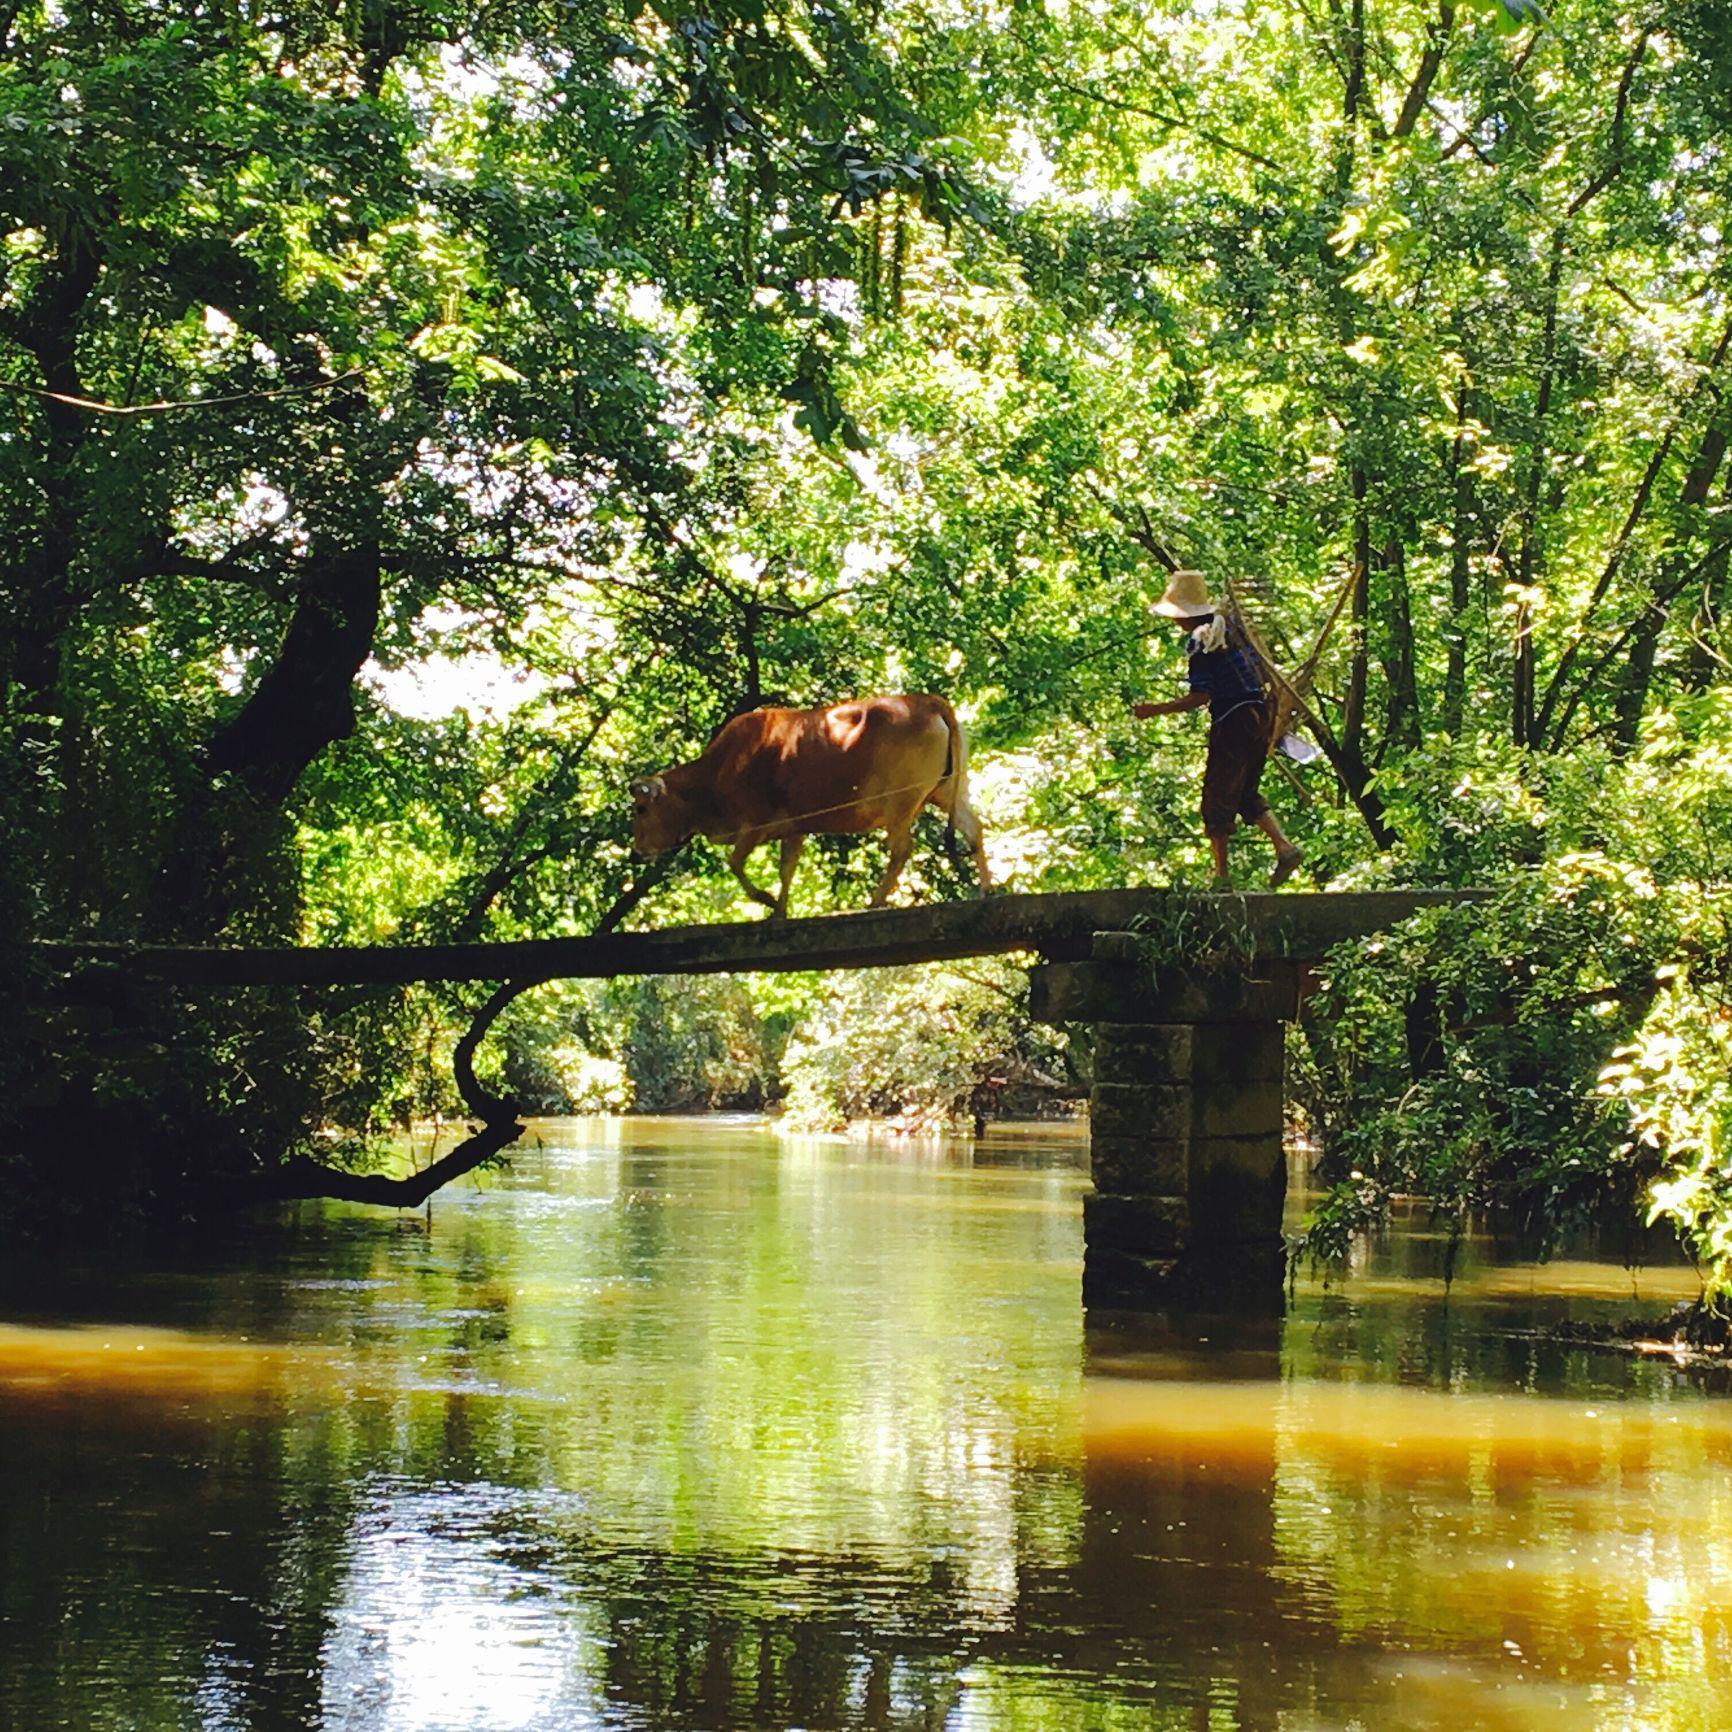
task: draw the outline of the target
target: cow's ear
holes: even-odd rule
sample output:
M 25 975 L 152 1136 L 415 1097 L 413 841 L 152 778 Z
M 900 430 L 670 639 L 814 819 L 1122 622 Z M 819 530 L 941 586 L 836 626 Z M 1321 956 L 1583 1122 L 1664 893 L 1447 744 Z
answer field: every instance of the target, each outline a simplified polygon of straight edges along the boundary
M 629 791 L 634 800 L 651 800 L 659 798 L 665 791 L 665 784 L 660 776 L 634 779 L 629 785 Z

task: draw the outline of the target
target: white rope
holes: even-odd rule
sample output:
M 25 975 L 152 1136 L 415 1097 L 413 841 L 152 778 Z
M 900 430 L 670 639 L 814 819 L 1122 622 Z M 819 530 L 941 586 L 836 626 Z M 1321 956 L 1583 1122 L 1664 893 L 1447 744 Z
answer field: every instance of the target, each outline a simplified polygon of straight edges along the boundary
M 746 835 L 763 831 L 762 841 L 776 840 L 774 832 L 786 826 L 823 816 L 925 789 L 927 799 L 948 781 L 954 780 L 957 772 L 953 770 L 935 783 L 919 782 L 860 796 L 834 804 L 787 815 L 764 824 L 746 825 L 717 837 L 706 838 L 719 844 L 735 842 Z

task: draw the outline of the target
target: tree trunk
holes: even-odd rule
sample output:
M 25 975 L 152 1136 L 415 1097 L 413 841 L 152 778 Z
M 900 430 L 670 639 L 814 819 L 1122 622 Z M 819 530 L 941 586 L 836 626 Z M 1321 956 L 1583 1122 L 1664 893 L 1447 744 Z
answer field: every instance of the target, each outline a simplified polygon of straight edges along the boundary
M 1637 740 L 1656 661 L 1657 649 L 1666 618 L 1666 610 L 1657 598 L 1650 598 L 1633 631 L 1616 699 L 1613 737 L 1620 752 L 1632 751 Z
M 1633 631 L 1616 698 L 1614 738 L 1621 750 L 1629 751 L 1635 746 L 1653 677 L 1659 644 L 1668 618 L 1670 594 L 1683 559 L 1681 552 L 1674 555 L 1646 602 Z M 1688 536 L 1707 501 L 1715 478 L 1726 453 L 1730 428 L 1726 420 L 1718 418 L 1705 429 L 1680 493 L 1679 505 L 1686 518 L 1684 534 Z M 1724 568 L 1725 547 L 1710 559 L 1710 571 L 1715 557 Z
M 1465 714 L 1467 621 L 1470 604 L 1470 527 L 1474 513 L 1472 473 L 1465 460 L 1465 427 L 1469 403 L 1468 388 L 1464 380 L 1457 394 L 1456 432 L 1451 453 L 1452 509 L 1450 571 L 1450 617 L 1445 630 L 1447 657 L 1440 721 L 1444 732 L 1453 738 L 1460 736 Z
M 738 706 L 739 712 L 748 712 L 763 706 L 763 696 L 759 634 L 762 617 L 762 605 L 753 599 L 740 603 L 740 643 L 744 674 L 744 682 Z
M 201 764 L 209 780 L 190 789 L 181 803 L 156 886 L 157 917 L 164 930 L 192 940 L 216 937 L 242 907 L 271 931 L 291 920 L 299 898 L 285 862 L 282 809 L 300 776 L 324 749 L 354 731 L 353 680 L 370 653 L 381 606 L 381 561 L 376 544 L 337 554 L 315 554 L 304 563 L 294 610 L 278 654 L 238 713 L 209 742 Z
M 1346 65 L 1343 102 L 1343 139 L 1337 162 L 1337 190 L 1344 195 L 1352 181 L 1357 129 L 1365 92 L 1366 75 L 1365 54 L 1366 41 L 1364 0 L 1351 0 L 1345 55 Z
M 1363 819 L 1376 847 L 1387 852 L 1397 838 L 1387 820 L 1387 812 L 1371 784 L 1371 768 L 1359 754 L 1346 748 L 1318 710 L 1307 707 L 1307 723 L 1338 776 L 1351 801 Z
M 1512 739 L 1515 745 L 1526 748 L 1534 743 L 1534 715 L 1536 676 L 1532 609 L 1525 592 L 1516 604 L 1512 645 L 1511 716 Z
M 1517 580 L 1518 590 L 1512 654 L 1511 699 L 1511 731 L 1515 745 L 1525 748 L 1534 742 L 1536 679 L 1533 619 L 1529 597 L 1540 568 L 1539 504 L 1543 481 L 1548 469 L 1547 424 L 1556 373 L 1556 341 L 1566 225 L 1560 222 L 1553 233 L 1546 285 L 1540 381 L 1535 403 L 1531 456 L 1524 490 Z
M 1354 501 L 1354 562 L 1348 611 L 1350 663 L 1340 731 L 1341 750 L 1352 759 L 1364 761 L 1363 725 L 1368 675 L 1368 650 L 1367 633 L 1369 602 L 1370 531 L 1366 502 L 1368 482 L 1364 469 L 1356 464 L 1351 475 Z
M 1410 596 L 1404 546 L 1398 535 L 1391 533 L 1380 562 L 1386 577 L 1386 624 L 1388 648 L 1383 660 L 1388 691 L 1388 706 L 1384 744 L 1411 751 L 1421 743 L 1422 719 L 1416 670 Z
M 316 555 L 307 560 L 291 622 L 277 656 L 237 715 L 210 741 L 204 764 L 211 776 L 233 775 L 263 806 L 280 807 L 304 771 L 327 746 L 350 735 L 354 727 L 353 682 L 371 650 L 381 607 L 381 560 L 377 543 L 339 553 Z
M 1727 674 L 1723 623 L 1732 604 L 1732 583 L 1728 582 L 1731 544 L 1722 540 L 1711 552 L 1705 563 L 1700 597 L 1692 620 L 1690 653 L 1683 680 L 1686 690 L 1698 692 Z M 1726 510 L 1732 514 L 1732 474 L 1721 491 Z
M 1429 978 L 1417 980 L 1404 1008 L 1404 1033 L 1409 1075 L 1413 1081 L 1421 1081 L 1437 1074 L 1443 1069 L 1445 1059 L 1442 997 L 1437 983 Z

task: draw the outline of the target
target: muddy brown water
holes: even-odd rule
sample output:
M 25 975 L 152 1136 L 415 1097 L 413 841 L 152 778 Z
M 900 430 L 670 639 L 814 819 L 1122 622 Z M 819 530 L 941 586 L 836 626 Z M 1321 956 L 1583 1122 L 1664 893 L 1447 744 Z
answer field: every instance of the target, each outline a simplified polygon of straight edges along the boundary
M 1689 1272 L 1580 1260 L 1533 1266 L 1475 1239 L 1446 1295 L 1440 1241 L 1417 1228 L 1394 1234 L 1342 1285 L 1302 1284 L 1284 1322 L 1086 1325 L 1079 1306 L 1081 1142 L 1063 1130 L 996 1131 L 979 1145 L 791 1141 L 748 1122 L 544 1122 L 509 1174 L 437 1199 L 428 1219 L 321 1206 L 141 1258 L 0 1274 L 0 1728 L 558 1732 L 565 1728 L 1055 1729 L 1732 1727 L 1732 1401 L 1669 1368 L 1524 1339 L 1523 1328 L 1663 1306 L 1695 1291 Z

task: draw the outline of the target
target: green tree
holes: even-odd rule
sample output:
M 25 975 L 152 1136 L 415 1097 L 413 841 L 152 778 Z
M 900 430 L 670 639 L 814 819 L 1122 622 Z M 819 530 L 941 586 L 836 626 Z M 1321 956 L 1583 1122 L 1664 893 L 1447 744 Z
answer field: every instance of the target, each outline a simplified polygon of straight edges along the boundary
M 1459 1201 L 1552 1198 L 1561 1182 L 1509 1105 L 1532 1073 L 1570 1085 L 1534 1122 L 1581 1156 L 1599 1194 L 1631 1197 L 1652 1174 L 1595 1077 L 1679 998 L 1636 996 L 1670 967 L 1718 1004 L 1713 928 L 1729 855 L 1720 806 L 1728 560 L 1726 5 L 1710 0 L 1639 14 L 1591 0 L 1550 13 L 1497 0 L 1345 0 L 1331 7 L 1021 6 L 979 16 L 905 5 L 537 3 L 163 11 L 131 1 L 6 12 L 0 71 L 0 384 L 16 417 L 0 448 L 6 771 L 0 905 L 23 935 L 319 940 L 506 937 L 741 913 L 702 847 L 654 881 L 627 861 L 621 784 L 702 744 L 741 707 L 934 686 L 960 702 L 999 863 L 1024 888 L 1184 878 L 1198 870 L 1192 737 L 1133 725 L 1126 708 L 1177 672 L 1146 606 L 1177 561 L 1236 577 L 1283 655 L 1299 660 L 1338 596 L 1345 615 L 1318 672 L 1312 724 L 1332 764 L 1298 820 L 1320 879 L 1338 884 L 1514 882 L 1484 935 L 1440 924 L 1343 964 L 1308 1058 L 1344 1167 Z M 88 1114 L 138 1145 L 131 1186 L 144 1197 L 213 1169 L 254 1175 L 334 1116 L 363 1133 L 452 1096 L 437 1049 L 476 1009 L 466 994 L 88 1002 L 44 982 L 20 1031 L 25 1165 Z M 773 1093 L 790 1030 L 810 1053 L 832 1006 L 624 990 L 611 1007 L 574 995 L 507 1018 L 502 1072 L 547 1093 L 570 1041 L 699 1099 L 708 1043 Z M 392 676 L 485 665 L 521 674 L 524 703 L 408 713 Z M 803 884 L 809 908 L 848 903 L 871 875 L 870 845 L 831 839 Z M 1421 1159 L 1385 1110 L 1420 1085 L 1449 1154 Z M 1574 1001 L 1603 986 L 1625 994 L 1608 1013 Z M 1598 939 L 1638 932 L 1604 969 Z

